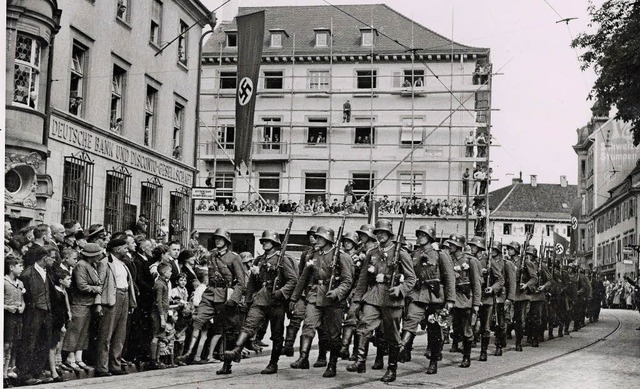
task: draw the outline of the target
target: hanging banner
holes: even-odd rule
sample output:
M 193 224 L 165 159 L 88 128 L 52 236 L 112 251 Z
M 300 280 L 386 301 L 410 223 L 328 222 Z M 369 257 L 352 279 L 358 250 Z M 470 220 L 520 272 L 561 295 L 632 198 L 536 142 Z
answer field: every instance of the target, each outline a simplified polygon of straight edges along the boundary
M 236 109 L 235 165 L 244 175 L 247 171 L 247 167 L 250 166 L 254 119 L 255 105 L 264 38 L 265 12 L 261 11 L 236 17 L 238 29 L 238 49 Z

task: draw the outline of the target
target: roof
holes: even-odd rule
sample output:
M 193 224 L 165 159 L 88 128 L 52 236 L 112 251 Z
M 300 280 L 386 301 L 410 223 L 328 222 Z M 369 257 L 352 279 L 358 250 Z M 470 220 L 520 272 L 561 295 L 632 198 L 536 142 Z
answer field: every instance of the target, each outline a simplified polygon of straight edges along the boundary
M 525 219 L 563 219 L 569 222 L 571 215 L 572 208 L 578 198 L 577 185 L 568 185 L 564 187 L 559 184 L 537 184 L 534 188 L 531 184 L 515 183 L 509 186 L 498 189 L 489 193 L 489 205 L 491 212 L 491 217 L 498 218 Z
M 371 53 L 371 47 L 363 47 L 360 43 L 362 28 L 373 26 L 378 33 L 374 48 L 376 54 L 394 53 L 399 54 L 407 54 L 406 50 L 410 47 L 419 48 L 418 53 L 437 54 L 463 53 L 468 54 L 489 55 L 489 49 L 469 46 L 455 42 L 415 22 L 384 4 L 374 4 L 370 5 L 350 5 L 332 6 L 328 5 L 306 6 L 239 7 L 238 16 L 265 10 L 265 34 L 263 55 L 292 55 L 294 38 L 296 54 L 366 54 Z M 238 49 L 229 49 L 225 47 L 226 35 L 224 31 L 237 30 L 235 19 L 231 22 L 221 24 L 207 41 L 203 49 L 203 53 L 220 54 L 221 43 L 223 54 L 236 53 Z M 315 29 L 329 29 L 333 24 L 333 47 L 315 47 Z M 269 46 L 270 41 L 269 30 L 284 29 L 290 37 L 283 39 L 282 48 L 273 48 Z M 383 35 L 387 35 L 402 44 L 395 42 Z

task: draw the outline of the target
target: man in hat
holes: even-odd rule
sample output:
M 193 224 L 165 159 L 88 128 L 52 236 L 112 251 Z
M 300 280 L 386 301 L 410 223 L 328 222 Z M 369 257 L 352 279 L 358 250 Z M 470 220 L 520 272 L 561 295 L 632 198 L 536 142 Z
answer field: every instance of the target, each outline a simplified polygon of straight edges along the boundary
M 101 317 L 99 325 L 96 368 L 96 376 L 105 376 L 126 374 L 121 365 L 122 352 L 126 336 L 127 319 L 129 315 L 137 305 L 134 287 L 134 281 L 124 261 L 128 251 L 126 239 L 112 239 L 107 246 L 107 256 L 100 261 L 98 274 L 102 287 L 102 291 L 96 298 L 96 313 Z
M 463 251 L 466 245 L 466 241 L 465 237 L 459 234 L 454 234 L 447 241 L 449 253 L 453 263 L 454 274 L 456 281 L 456 291 L 454 307 L 452 310 L 453 322 L 453 330 L 462 338 L 463 344 L 463 359 L 459 367 L 468 368 L 470 365 L 470 355 L 473 338 L 472 317 L 475 313 L 477 315 L 481 301 L 481 284 L 482 278 L 478 264 L 474 257 L 465 255 Z
M 433 246 L 436 235 L 434 228 L 423 225 L 416 230 L 417 248 L 412 254 L 413 266 L 416 276 L 416 282 L 408 297 L 409 304 L 403 326 L 401 347 L 399 353 L 399 362 L 410 361 L 411 345 L 418 329 L 418 325 L 426 318 L 432 318 L 427 320 L 427 333 L 430 362 L 426 374 L 437 374 L 437 363 L 441 355 L 442 343 L 442 331 L 437 319 L 438 316 L 447 316 L 447 312 L 453 308 L 455 300 L 455 278 L 451 258 L 443 251 L 436 251 Z
M 502 356 L 502 348 L 500 340 L 504 329 L 504 261 L 502 258 L 502 244 L 497 241 L 493 241 L 490 250 L 490 257 L 482 256 L 480 263 L 483 280 L 482 304 L 479 310 L 480 322 L 481 348 L 479 361 L 487 361 L 487 351 L 490 339 L 491 323 L 495 311 L 496 320 L 495 327 L 496 347 L 495 356 Z M 481 250 L 485 247 L 483 238 L 474 237 L 470 239 L 469 244 L 472 248 L 476 247 Z
M 500 342 L 502 348 L 506 348 L 507 333 L 511 339 L 513 311 L 513 306 L 515 298 L 517 286 L 516 274 L 517 270 L 515 263 L 519 254 L 520 248 L 520 244 L 514 241 L 506 245 L 507 251 L 507 256 L 505 257 L 504 276 L 505 280 L 504 303 L 504 330 L 501 339 L 496 339 L 496 342 Z
M 522 341 L 528 308 L 530 299 L 529 294 L 537 285 L 537 274 L 535 266 L 531 261 L 530 257 L 522 254 L 516 266 L 516 278 L 517 286 L 514 303 L 514 323 L 516 339 L 515 346 L 515 351 L 522 351 Z
M 526 249 L 525 253 L 528 258 L 534 265 L 536 269 L 536 282 L 530 294 L 530 308 L 529 312 L 530 320 L 529 335 L 531 338 L 533 347 L 539 347 L 539 339 L 546 329 L 546 322 L 543 317 L 543 311 L 546 300 L 546 295 L 552 287 L 551 275 L 542 260 L 537 254 L 537 248 L 530 246 Z
M 90 226 L 89 231 L 86 237 L 87 243 L 98 243 L 101 247 L 106 248 L 108 240 L 105 228 L 100 224 L 95 224 Z
M 359 301 L 362 306 L 361 314 L 358 322 L 357 331 L 359 337 L 356 362 L 347 368 L 348 371 L 362 373 L 366 371 L 366 359 L 367 345 L 374 330 L 382 324 L 384 329 L 384 335 L 389 347 L 389 356 L 387 373 L 381 378 L 382 382 L 395 382 L 399 349 L 401 340 L 400 333 L 400 325 L 405 299 L 414 287 L 416 278 L 410 256 L 392 243 L 391 239 L 394 235 L 391 220 L 381 219 L 376 222 L 374 232 L 380 246 L 368 251 L 357 284 L 353 300 Z M 396 253 L 397 248 L 402 251 Z
M 291 298 L 290 309 L 294 310 L 296 304 L 301 297 L 303 290 L 306 290 L 306 309 L 301 338 L 300 355 L 298 360 L 291 364 L 291 368 L 308 369 L 309 365 L 308 357 L 312 341 L 318 328 L 322 325 L 326 333 L 326 338 L 330 356 L 329 362 L 323 376 L 327 378 L 336 376 L 336 367 L 341 345 L 342 308 L 352 285 L 352 278 L 353 272 L 351 260 L 345 252 L 336 252 L 339 248 L 339 242 L 335 242 L 335 237 L 333 229 L 323 226 L 318 228 L 314 235 L 316 240 L 315 245 L 316 250 L 308 261 Z M 337 254 L 337 260 L 334 268 L 333 257 Z
M 260 374 L 275 374 L 278 370 L 278 361 L 283 347 L 284 335 L 284 326 L 285 312 L 287 308 L 287 302 L 296 284 L 298 277 L 296 264 L 292 258 L 288 256 L 281 258 L 279 251 L 281 243 L 276 231 L 264 230 L 260 242 L 265 252 L 254 260 L 247 288 L 247 297 L 252 303 L 250 307 L 235 346 L 233 350 L 225 352 L 225 359 L 235 359 L 239 358 L 244 345 L 267 320 L 270 324 L 272 345 L 271 358 L 266 368 Z

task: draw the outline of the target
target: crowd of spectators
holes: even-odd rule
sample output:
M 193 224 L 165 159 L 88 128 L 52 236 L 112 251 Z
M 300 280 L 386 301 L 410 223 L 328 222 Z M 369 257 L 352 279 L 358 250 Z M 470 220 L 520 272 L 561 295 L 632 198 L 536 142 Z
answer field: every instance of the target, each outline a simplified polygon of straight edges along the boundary
M 637 297 L 634 286 L 627 280 L 618 280 L 617 282 L 605 281 L 604 284 L 606 292 L 605 306 L 609 308 L 632 309 L 640 308 L 640 301 L 635 300 Z

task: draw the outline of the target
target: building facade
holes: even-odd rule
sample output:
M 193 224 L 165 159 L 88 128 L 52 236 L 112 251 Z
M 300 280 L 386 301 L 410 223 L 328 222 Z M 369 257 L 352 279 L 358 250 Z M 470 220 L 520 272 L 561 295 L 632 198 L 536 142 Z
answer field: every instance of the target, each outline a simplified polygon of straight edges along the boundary
M 300 204 L 315 201 L 344 201 L 344 188 L 351 179 L 356 198 L 371 192 L 376 199 L 386 195 L 394 202 L 409 198 L 456 201 L 465 198 L 462 175 L 468 167 L 473 175 L 474 166 L 488 168 L 490 116 L 490 49 L 465 46 L 433 32 L 384 5 L 340 6 L 344 13 L 330 6 L 310 6 L 239 8 L 240 15 L 265 10 L 264 43 L 260 78 L 257 95 L 251 169 L 249 177 L 239 177 L 234 170 L 235 109 L 238 33 L 235 21 L 222 23 L 203 47 L 202 88 L 200 110 L 198 186 L 214 188 L 216 192 L 206 201 L 222 203 L 236 198 L 238 204 L 262 198 L 269 202 L 291 201 Z M 273 225 L 269 215 L 251 215 L 252 224 L 243 227 L 243 221 L 233 219 L 248 217 L 225 214 L 224 219 L 234 234 L 247 236 L 247 248 L 252 251 L 265 224 Z M 219 225 L 220 212 L 196 212 L 196 228 L 203 233 L 203 239 Z M 465 217 L 454 223 L 441 223 L 451 227 L 442 234 L 466 231 Z M 313 219 L 295 226 L 302 239 Z M 340 216 L 328 217 L 327 224 L 338 227 Z M 472 137 L 470 145 L 464 143 Z
M 43 220 L 49 222 L 79 221 L 85 228 L 94 223 L 102 223 L 108 231 L 125 230 L 143 212 L 149 219 L 150 236 L 155 237 L 162 219 L 174 226 L 175 238 L 186 240 L 190 228 L 191 194 L 195 173 L 195 111 L 197 96 L 198 43 L 209 12 L 198 0 L 136 2 L 127 0 L 99 1 L 82 1 L 60 0 L 58 5 L 62 12 L 52 60 L 50 113 L 42 117 L 47 157 L 46 172 L 50 180 L 51 190 L 46 203 Z M 167 43 L 183 32 L 182 36 L 166 48 Z

